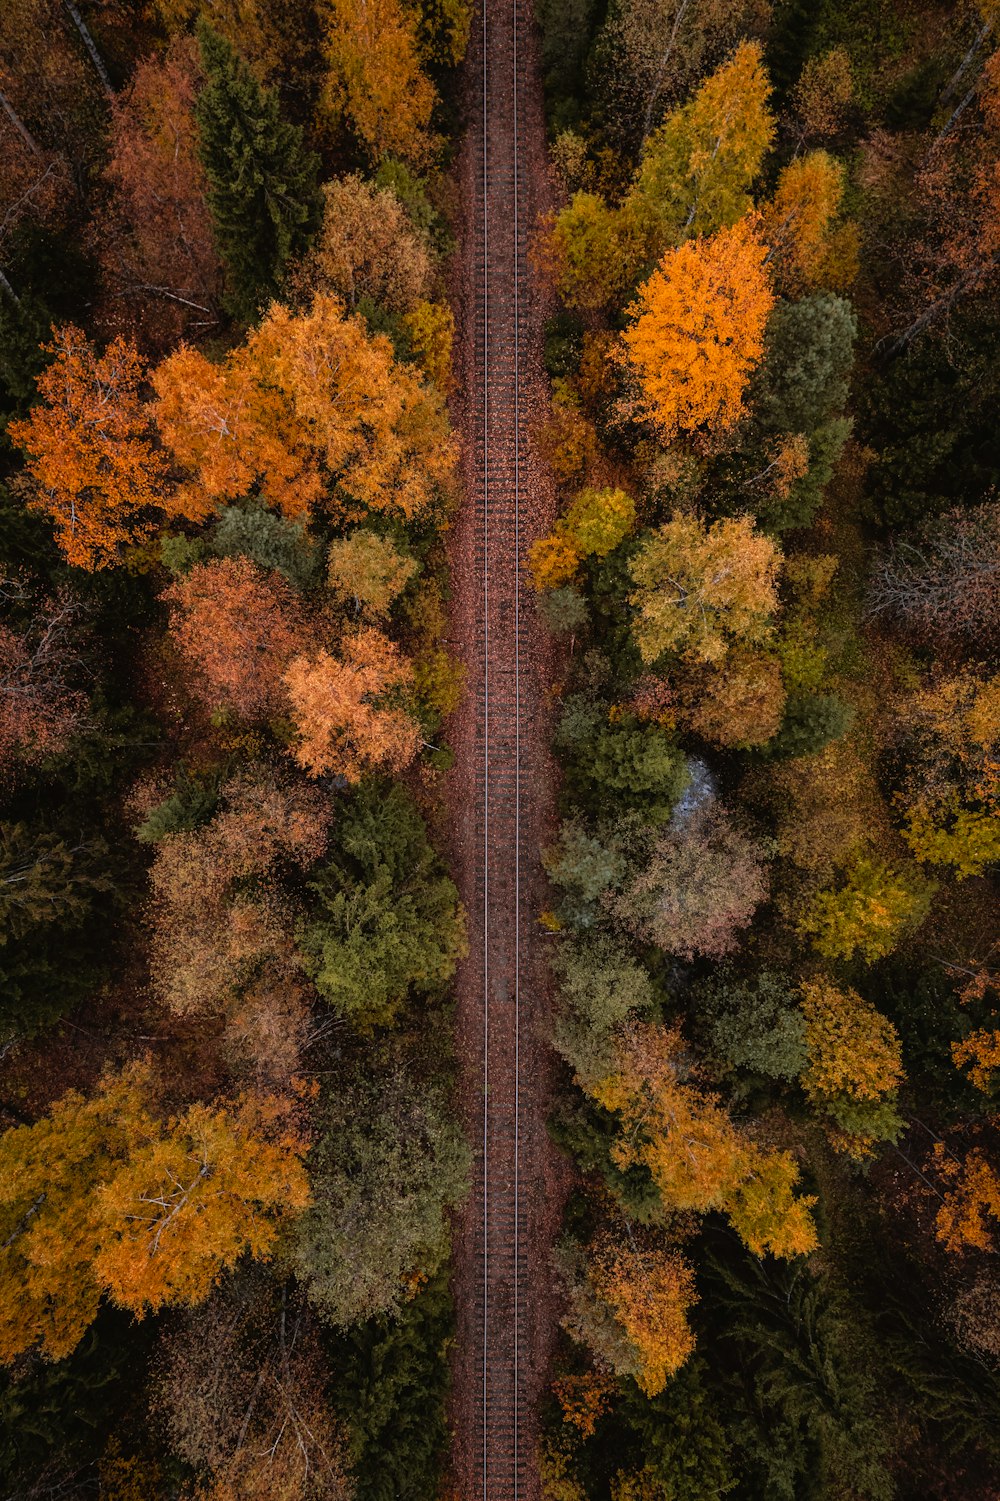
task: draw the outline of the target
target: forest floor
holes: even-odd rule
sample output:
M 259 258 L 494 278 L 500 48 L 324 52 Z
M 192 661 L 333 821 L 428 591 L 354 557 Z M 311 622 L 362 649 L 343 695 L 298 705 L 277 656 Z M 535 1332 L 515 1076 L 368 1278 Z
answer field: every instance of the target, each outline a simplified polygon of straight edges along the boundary
M 554 774 L 550 753 L 549 644 L 522 567 L 532 541 L 551 527 L 555 494 L 535 438 L 548 409 L 542 351 L 549 296 L 536 282 L 526 252 L 540 214 L 549 206 L 551 188 L 533 22 L 525 0 L 488 0 L 487 27 L 477 15 L 466 65 L 467 126 L 456 171 L 460 194 L 460 236 L 452 287 L 457 321 L 455 423 L 462 445 L 462 502 L 451 537 L 452 632 L 467 669 L 467 692 L 451 729 L 456 761 L 448 783 L 452 865 L 469 919 L 470 954 L 458 977 L 457 1000 L 460 1108 L 474 1153 L 472 1191 L 456 1225 L 453 1282 L 457 1311 L 452 1404 L 452 1491 L 456 1498 L 537 1498 L 537 1415 L 559 1318 L 549 1262 L 566 1192 L 567 1169 L 546 1135 L 553 1061 L 548 1047 L 546 937 L 538 918 L 546 902 L 538 849 L 552 835 Z

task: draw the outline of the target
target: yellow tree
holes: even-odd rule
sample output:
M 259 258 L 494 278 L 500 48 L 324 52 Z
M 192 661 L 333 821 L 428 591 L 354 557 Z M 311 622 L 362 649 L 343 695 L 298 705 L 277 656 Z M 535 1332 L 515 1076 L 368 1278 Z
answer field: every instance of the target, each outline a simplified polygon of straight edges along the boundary
M 364 527 L 359 527 L 331 542 L 328 552 L 328 585 L 333 593 L 345 601 L 351 601 L 357 611 L 364 611 L 375 617 L 386 617 L 393 604 L 417 572 L 419 566 L 415 559 L 400 552 L 389 537 L 380 535 Z
M 894 1138 L 900 1123 L 893 1104 L 904 1077 L 901 1058 L 901 1041 L 892 1023 L 851 988 L 839 988 L 823 977 L 801 985 L 808 1065 L 800 1080 L 808 1097 L 831 1117 L 841 1134 L 841 1144 L 855 1156 L 865 1155 L 876 1138 Z
M 774 302 L 765 265 L 766 247 L 758 235 L 755 220 L 749 216 L 711 236 L 668 250 L 627 311 L 632 321 L 623 334 L 625 362 L 638 383 L 638 408 L 666 440 L 703 429 L 711 436 L 731 428 L 741 415 L 743 396 L 751 371 L 763 356 L 765 327 Z
M 654 1025 L 635 1025 L 625 1030 L 616 1041 L 614 1071 L 588 1089 L 598 1103 L 618 1116 L 623 1132 L 612 1148 L 612 1158 L 622 1170 L 642 1164 L 649 1172 L 667 1208 L 703 1212 L 716 1209 L 727 1213 L 744 1241 L 758 1254 L 795 1255 L 815 1249 L 816 1235 L 809 1211 L 814 1199 L 793 1196 L 799 1173 L 789 1153 L 765 1152 L 738 1131 L 716 1098 L 695 1086 L 679 1032 Z
M 671 114 L 646 142 L 636 180 L 624 206 L 624 217 L 641 225 L 648 245 L 654 252 L 690 236 L 710 233 L 739 220 L 751 208 L 748 193 L 774 137 L 775 123 L 767 104 L 771 90 L 759 42 L 743 42 L 720 68 L 703 83 L 691 101 Z
M 28 469 L 36 489 L 28 505 L 52 516 L 59 545 L 70 562 L 93 571 L 116 562 L 123 547 L 147 537 L 155 527 L 154 508 L 162 503 L 163 464 L 151 441 L 148 415 L 139 393 L 145 369 L 136 347 L 117 337 L 100 356 L 79 329 L 68 324 L 56 331 L 53 341 L 44 350 L 55 357 L 37 381 L 41 401 L 27 418 L 9 423 L 8 435 L 28 453 Z
M 824 151 L 815 151 L 788 164 L 780 174 L 774 197 L 762 210 L 761 233 L 769 248 L 767 263 L 772 264 L 779 287 L 793 297 L 820 288 L 839 290 L 848 287 L 858 274 L 858 232 L 854 223 L 839 224 L 838 217 L 843 190 L 844 170 L 840 163 Z
M 340 658 L 325 651 L 293 660 L 284 676 L 298 739 L 293 749 L 294 758 L 312 775 L 338 774 L 355 783 L 368 769 L 400 770 L 412 760 L 420 745 L 420 728 L 404 706 L 406 692 L 413 686 L 413 667 L 387 638 L 373 628 L 363 628 L 343 640 Z
M 568 205 L 545 221 L 537 246 L 538 263 L 568 307 L 595 310 L 606 306 L 622 293 L 643 259 L 641 244 L 622 215 L 597 194 L 582 191 L 576 193 Z
M 427 162 L 435 146 L 429 125 L 436 98 L 434 88 L 421 68 L 416 28 L 417 11 L 394 0 L 324 0 L 323 47 L 329 70 L 322 99 L 324 113 L 333 121 L 345 120 L 374 163 L 391 154 L 418 166 Z
M 616 488 L 600 489 L 588 487 L 580 491 L 552 533 L 533 544 L 529 554 L 529 563 L 537 589 L 551 588 L 568 581 L 584 558 L 591 556 L 603 558 L 616 548 L 634 528 L 636 517 L 635 501 L 625 491 Z
M 71 1090 L 39 1121 L 0 1136 L 0 1358 L 8 1362 L 38 1343 L 48 1358 L 61 1359 L 77 1345 L 105 1295 L 137 1316 L 168 1303 L 197 1302 L 207 1296 L 220 1274 L 245 1253 L 264 1258 L 273 1251 L 282 1221 L 304 1210 L 310 1198 L 303 1160 L 305 1144 L 279 1102 L 250 1096 L 234 1106 L 194 1105 L 180 1116 L 164 1118 L 154 1113 L 155 1081 L 148 1065 L 134 1064 L 117 1074 L 107 1074 L 90 1100 Z
M 697 1301 L 692 1268 L 676 1250 L 644 1245 L 606 1232 L 596 1239 L 579 1259 L 571 1253 L 562 1257 L 570 1305 L 563 1324 L 569 1333 L 589 1346 L 600 1361 L 608 1363 L 619 1376 L 631 1376 L 649 1397 L 659 1394 L 688 1357 L 696 1344 L 687 1320 L 688 1309 Z
M 630 598 L 637 611 L 634 631 L 643 660 L 650 663 L 668 651 L 678 652 L 698 663 L 720 663 L 733 645 L 754 646 L 766 643 L 771 635 L 771 618 L 777 607 L 777 580 L 781 556 L 773 541 L 755 529 L 750 518 L 723 519 L 707 527 L 695 517 L 678 514 L 646 539 L 630 565 L 635 588 Z
M 1000 676 L 983 677 L 968 669 L 929 682 L 899 703 L 898 736 L 907 753 L 909 769 L 899 800 L 907 811 L 906 839 L 917 858 L 931 863 L 952 865 L 960 878 L 977 874 L 1000 857 Z
M 804 907 L 798 922 L 799 933 L 810 938 L 816 951 L 826 959 L 849 959 L 857 955 L 869 963 L 888 956 L 909 931 L 918 926 L 928 912 L 935 887 L 918 872 L 897 868 L 867 857 L 858 857 L 848 870 L 842 883 L 816 892 Z

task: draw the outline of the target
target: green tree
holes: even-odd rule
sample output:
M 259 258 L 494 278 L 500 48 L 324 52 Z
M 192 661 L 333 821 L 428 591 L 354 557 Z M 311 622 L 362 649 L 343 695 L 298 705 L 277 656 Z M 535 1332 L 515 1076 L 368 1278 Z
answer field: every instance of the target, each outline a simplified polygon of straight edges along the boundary
M 412 991 L 426 997 L 448 982 L 466 949 L 464 919 L 456 890 L 428 841 L 423 819 L 402 787 L 369 784 L 361 788 L 339 824 L 339 849 L 335 859 L 319 871 L 310 886 L 317 900 L 316 915 L 301 926 L 298 943 L 305 965 L 322 997 L 363 1033 L 392 1023 Z
M 796 758 L 816 754 L 832 741 L 839 739 L 849 731 L 854 721 L 854 709 L 834 693 L 811 694 L 800 691 L 788 694 L 781 729 L 768 749 L 770 754 L 784 758 Z
M 227 506 L 222 508 L 210 539 L 211 551 L 222 557 L 246 556 L 263 569 L 280 573 L 297 589 L 304 589 L 314 580 L 319 564 L 319 551 L 309 537 L 303 521 L 286 518 L 267 508 L 263 503 L 256 502 L 242 506 Z
M 306 249 L 319 224 L 318 157 L 304 148 L 301 129 L 282 120 L 276 90 L 263 87 L 231 45 L 202 20 L 197 30 L 205 81 L 196 105 L 200 155 L 209 183 L 208 201 L 219 253 L 226 267 L 229 304 L 235 316 L 248 322 L 278 290 L 288 261 Z
M 396 1315 L 422 1282 L 438 1274 L 451 1246 L 448 1215 L 468 1190 L 469 1151 L 460 1128 L 439 1093 L 418 1084 L 402 1067 L 390 1067 L 331 1090 L 319 1114 L 320 1139 L 310 1154 L 313 1206 L 296 1226 L 293 1259 L 309 1298 L 327 1322 L 343 1328 L 375 1316 Z
M 846 405 L 858 322 L 849 300 L 831 293 L 821 293 L 794 302 L 778 301 L 767 326 L 765 357 L 752 383 L 751 399 L 756 419 L 772 430 L 812 434 Z
M 559 1006 L 553 1025 L 553 1045 L 572 1067 L 584 1087 L 609 1074 L 614 1062 L 612 1046 L 615 1032 L 630 1016 L 645 1016 L 652 1011 L 656 995 L 647 970 L 632 958 L 627 948 L 603 933 L 583 938 L 563 937 L 550 961 L 559 981 Z
M 723 967 L 698 986 L 696 992 L 698 1009 L 703 1017 L 712 1049 L 730 1067 L 777 1080 L 792 1080 L 801 1073 L 806 1063 L 805 1022 L 798 1004 L 798 994 L 789 979 L 774 970 L 762 969 L 751 976 L 739 976 L 729 967 Z
M 89 913 L 94 893 L 110 891 L 112 883 L 106 869 L 107 847 L 102 840 L 83 840 L 71 845 L 54 833 L 46 832 L 34 833 L 23 824 L 0 823 L 0 946 L 12 938 L 21 938 L 34 928 L 54 923 L 76 924 Z

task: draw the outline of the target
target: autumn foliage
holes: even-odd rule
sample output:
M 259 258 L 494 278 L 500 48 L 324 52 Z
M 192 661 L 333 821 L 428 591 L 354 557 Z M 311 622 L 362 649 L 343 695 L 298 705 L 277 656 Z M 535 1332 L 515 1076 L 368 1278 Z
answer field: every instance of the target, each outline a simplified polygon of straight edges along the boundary
M 227 707 L 244 719 L 264 719 L 282 713 L 286 706 L 284 675 L 292 658 L 308 647 L 313 633 L 303 606 L 285 579 L 276 572 L 265 572 L 245 557 L 216 559 L 196 566 L 164 592 L 163 597 L 171 609 L 170 635 L 193 671 L 189 683 L 210 708 Z
M 91 570 L 117 563 L 124 547 L 148 537 L 155 528 L 156 508 L 163 501 L 164 463 L 152 441 L 148 413 L 140 396 L 145 367 L 136 347 L 117 337 L 100 356 L 80 330 L 69 324 L 57 331 L 46 350 L 54 358 L 37 382 L 41 401 L 27 419 L 19 419 L 8 428 L 12 441 L 24 447 L 35 491 L 28 505 L 51 516 L 60 546 L 70 562 Z
M 623 335 L 625 359 L 638 384 L 638 408 L 665 439 L 705 429 L 715 433 L 732 427 L 741 415 L 743 395 L 750 373 L 764 353 L 764 331 L 774 300 L 764 264 L 766 251 L 753 220 L 749 218 L 709 236 L 668 250 L 630 308 L 631 323 Z
M 418 751 L 420 729 L 406 707 L 406 694 L 413 681 L 413 669 L 394 645 L 376 629 L 365 627 L 344 639 L 337 657 L 324 649 L 313 656 L 297 656 L 284 674 L 293 721 L 299 737 L 293 752 L 298 763 L 315 776 L 332 773 L 356 782 L 365 770 L 402 770 Z
M 174 1115 L 157 1113 L 155 1076 L 146 1064 L 105 1075 L 93 1097 L 68 1092 L 35 1125 L 14 1128 L 0 1139 L 0 1203 L 5 1241 L 0 1258 L 0 1282 L 3 1286 L 0 1355 L 6 1361 L 38 1344 L 51 1360 L 67 1355 L 79 1342 L 105 1296 L 139 1316 L 169 1303 L 197 1303 L 208 1295 L 220 1272 L 244 1254 L 264 1258 L 273 1251 L 281 1222 L 305 1208 L 309 1195 L 302 1159 L 306 1144 L 276 1101 L 249 1096 L 231 1105 L 197 1103 Z
M 154 413 L 161 435 L 183 477 L 171 503 L 175 512 L 200 520 L 221 503 L 242 497 L 259 482 L 268 501 L 292 517 L 306 516 L 314 507 L 344 518 L 359 517 L 367 509 L 392 512 L 408 519 L 428 509 L 438 486 L 448 478 L 454 456 L 440 399 L 411 369 L 396 364 L 388 338 L 368 335 L 361 321 L 346 315 L 338 299 L 319 293 L 308 311 L 298 315 L 276 303 L 260 324 L 222 365 L 211 364 L 200 352 L 182 347 L 159 366 L 152 377 L 157 394 Z

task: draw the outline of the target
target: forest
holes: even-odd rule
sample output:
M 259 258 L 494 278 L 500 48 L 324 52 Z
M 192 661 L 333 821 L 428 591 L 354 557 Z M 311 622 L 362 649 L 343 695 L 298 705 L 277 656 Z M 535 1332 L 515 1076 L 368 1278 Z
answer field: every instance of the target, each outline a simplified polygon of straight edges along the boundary
M 462 0 L 413 8 L 156 0 L 5 0 L 0 9 L 0 407 L 2 411 L 0 812 L 0 1495 L 12 1498 L 99 1496 L 107 1501 L 295 1501 L 434 1496 L 446 1450 L 449 1212 L 465 1193 L 469 1152 L 454 1115 L 448 984 L 465 949 L 464 913 L 439 853 L 445 722 L 463 687 L 447 638 L 448 575 L 442 538 L 456 502 L 455 441 L 446 411 L 453 325 L 442 269 L 451 248 L 448 165 L 455 77 L 471 20 Z
M 460 505 L 453 288 L 470 0 L 0 0 L 0 1501 L 463 1501 L 449 1474 L 454 1225 L 474 1168 L 459 1112 L 453 981 L 468 951 L 467 917 L 449 866 L 449 731 L 466 691 L 452 630 L 449 532 Z M 536 1462 L 543 1501 L 989 1501 L 1000 1498 L 1000 628 L 1000 3 L 983 0 L 535 0 L 555 209 L 532 229 L 531 276 L 548 301 L 541 456 L 559 491 L 559 520 L 524 561 L 533 625 L 550 643 L 558 819 L 540 852 L 550 897 L 533 919 L 550 967 L 551 1139 L 572 1180 L 548 1275 L 562 1307 Z
M 562 771 L 559 828 L 543 856 L 552 885 L 553 1045 L 564 1063 L 551 1131 L 579 1168 L 553 1261 L 566 1308 L 540 1460 L 549 1501 L 990 1499 L 1000 1494 L 1000 1286 L 995 1269 L 1000 1221 L 998 958 L 1000 517 L 995 336 L 1000 308 L 1000 57 L 996 5 L 794 0 L 539 0 L 547 120 L 561 199 L 539 233 L 535 259 L 558 299 L 544 348 L 552 388 L 543 444 L 562 496 L 560 520 L 530 553 L 539 606 L 559 645 L 555 745 Z

